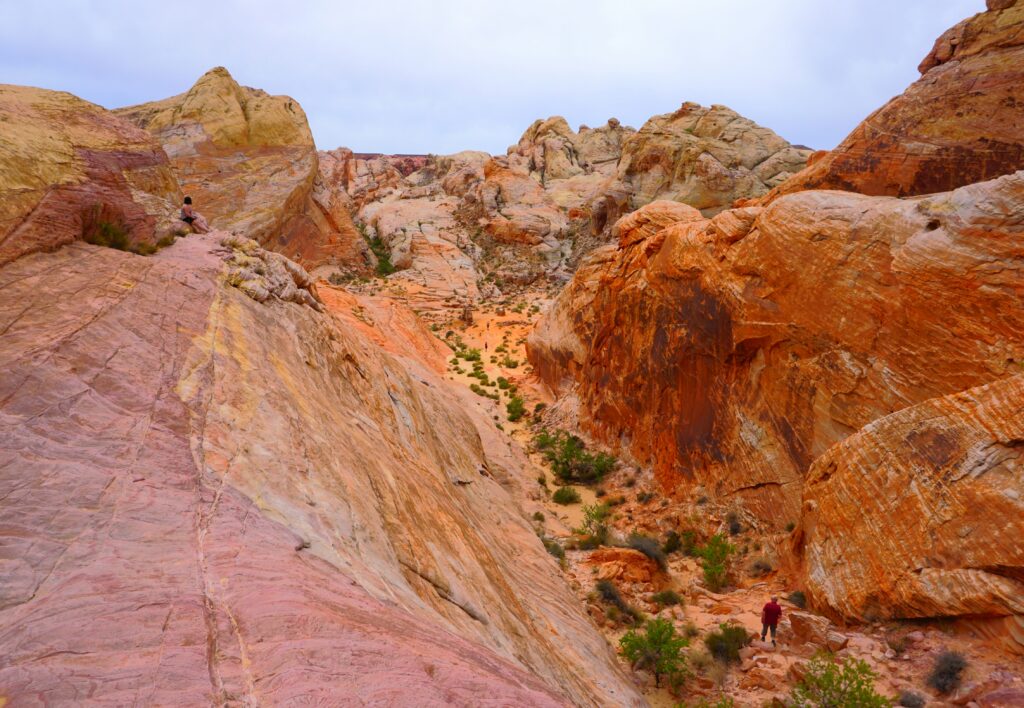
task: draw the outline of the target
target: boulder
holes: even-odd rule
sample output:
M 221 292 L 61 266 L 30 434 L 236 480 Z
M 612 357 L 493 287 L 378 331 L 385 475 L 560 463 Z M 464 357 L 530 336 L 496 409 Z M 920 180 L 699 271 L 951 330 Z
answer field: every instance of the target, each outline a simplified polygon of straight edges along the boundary
M 812 464 L 804 492 L 805 516 L 798 545 L 808 595 L 834 613 L 850 619 L 947 616 L 1000 617 L 1024 614 L 1024 549 L 1016 539 L 1024 537 L 1024 460 L 1020 453 L 1024 431 L 1024 374 L 952 394 L 936 397 L 881 418 L 833 447 Z
M 598 569 L 596 577 L 600 579 L 607 579 L 625 583 L 652 583 L 659 575 L 659 569 L 656 562 L 638 551 L 626 548 L 602 548 L 590 553 L 586 560 L 587 565 L 594 566 Z
M 831 628 L 831 624 L 827 618 L 800 611 L 790 611 L 789 616 L 794 640 L 798 643 L 807 643 L 822 647 L 827 647 Z

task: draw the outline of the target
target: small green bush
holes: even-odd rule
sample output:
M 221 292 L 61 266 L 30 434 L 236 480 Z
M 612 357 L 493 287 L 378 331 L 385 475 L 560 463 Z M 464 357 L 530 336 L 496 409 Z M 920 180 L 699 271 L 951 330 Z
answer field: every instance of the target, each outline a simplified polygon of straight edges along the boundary
M 705 638 L 705 644 L 710 654 L 717 659 L 727 663 L 740 661 L 739 650 L 749 644 L 751 640 L 745 628 L 737 625 L 722 623 L 717 631 L 709 633 Z
M 581 501 L 581 496 L 577 490 L 568 486 L 564 486 L 559 488 L 553 493 L 552 500 L 556 503 L 562 505 L 566 505 L 578 503 Z
M 660 606 L 674 606 L 679 604 L 682 602 L 682 598 L 675 592 L 671 590 L 665 590 L 652 595 L 652 600 Z
M 644 504 L 654 499 L 657 496 L 651 492 L 643 491 L 637 494 L 637 503 Z
M 735 552 L 735 547 L 728 543 L 721 534 L 715 534 L 703 545 L 696 549 L 696 553 L 702 560 L 704 580 L 709 589 L 716 592 L 726 585 L 727 578 L 727 563 L 729 556 Z
M 727 516 L 727 521 L 729 533 L 734 536 L 739 534 L 743 531 L 743 527 L 736 512 L 730 512 Z
M 629 661 L 634 669 L 642 669 L 650 671 L 655 677 L 656 687 L 660 687 L 662 677 L 673 679 L 672 684 L 681 683 L 686 673 L 686 657 L 682 650 L 690 643 L 686 638 L 677 634 L 671 621 L 661 619 L 647 621 L 643 634 L 631 629 L 620 640 L 620 648 L 624 657 Z
M 551 433 L 546 430 L 541 430 L 534 439 L 535 445 L 542 453 L 551 466 L 556 476 L 566 482 L 580 482 L 587 483 L 600 481 L 605 475 L 613 469 L 616 462 L 615 458 L 605 453 L 594 454 L 587 452 L 584 443 L 579 437 L 560 430 Z
M 362 237 L 369 247 L 371 251 L 377 259 L 377 264 L 376 271 L 379 276 L 383 277 L 395 272 L 397 270 L 391 261 L 391 255 L 388 248 L 379 235 L 370 236 L 365 224 L 358 222 L 356 226 Z
M 543 523 L 545 520 L 545 516 L 543 512 L 537 511 L 532 516 L 534 521 Z
M 558 542 L 552 539 L 543 538 L 542 541 L 545 548 L 549 554 L 563 561 L 565 557 L 565 550 Z
M 526 409 L 522 398 L 515 396 L 509 400 L 506 406 L 507 417 L 510 422 L 518 422 L 526 413 Z
M 130 247 L 129 233 L 124 226 L 108 221 L 99 221 L 82 237 L 88 244 L 112 248 L 116 250 L 129 251 Z
M 791 521 L 786 524 L 785 528 L 786 532 L 791 532 L 795 530 L 796 526 L 795 522 Z
M 932 670 L 926 680 L 927 685 L 942 694 L 948 694 L 958 688 L 961 682 L 963 672 L 967 666 L 966 658 L 958 652 L 952 651 L 944 651 L 937 657 Z
M 847 658 L 837 665 L 830 655 L 819 655 L 812 659 L 804 677 L 793 691 L 788 705 L 794 708 L 817 708 L 821 706 L 835 706 L 839 708 L 847 706 L 855 706 L 859 708 L 885 708 L 893 705 L 889 699 L 875 692 L 874 685 L 876 674 L 865 661 Z
M 576 533 L 587 536 L 595 541 L 596 545 L 601 545 L 607 540 L 608 530 L 608 521 L 611 511 L 608 504 L 597 504 L 593 505 L 585 505 L 582 510 L 584 517 L 581 527 L 575 530 Z

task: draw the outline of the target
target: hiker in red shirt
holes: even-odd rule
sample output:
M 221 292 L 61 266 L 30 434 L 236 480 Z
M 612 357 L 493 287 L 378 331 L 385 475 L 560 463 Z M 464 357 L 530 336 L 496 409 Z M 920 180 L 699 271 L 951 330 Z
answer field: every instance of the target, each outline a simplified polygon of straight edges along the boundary
M 772 640 L 772 645 L 776 647 L 776 635 L 777 625 L 782 613 L 782 607 L 777 603 L 778 597 L 773 595 L 770 601 L 763 606 L 761 617 L 762 627 L 761 640 L 765 641 L 768 632 L 770 629 Z

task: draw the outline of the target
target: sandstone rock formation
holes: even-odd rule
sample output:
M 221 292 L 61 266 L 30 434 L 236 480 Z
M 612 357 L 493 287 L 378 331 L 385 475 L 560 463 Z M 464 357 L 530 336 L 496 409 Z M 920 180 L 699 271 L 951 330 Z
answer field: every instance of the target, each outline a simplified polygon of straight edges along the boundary
M 706 215 L 712 215 L 732 205 L 736 199 L 758 197 L 803 168 L 811 151 L 791 145 L 772 131 L 756 124 L 724 106 L 716 105 L 708 108 L 687 101 L 676 112 L 652 117 L 639 131 L 624 142 L 618 169 L 618 178 L 631 188 L 634 209 L 658 198 L 680 201 L 699 209 Z
M 1024 313 L 1019 306 L 1024 285 L 1024 219 L 1024 176 L 1024 172 L 923 199 L 902 200 L 833 192 L 803 192 L 779 199 L 767 207 L 726 211 L 709 220 L 684 220 L 655 231 L 667 214 L 663 203 L 655 203 L 619 222 L 619 246 L 600 249 L 582 266 L 528 342 L 531 364 L 553 390 L 577 397 L 581 424 L 591 434 L 654 468 L 665 489 L 702 485 L 715 494 L 742 498 L 761 515 L 782 524 L 799 517 L 802 479 L 811 462 L 834 444 L 877 418 L 931 397 L 951 394 L 1013 373 L 1024 358 Z
M 816 604 L 847 620 L 947 616 L 996 617 L 1024 614 L 1024 477 L 1024 374 L 957 393 L 931 399 L 874 421 L 823 454 L 810 468 L 804 491 L 804 517 L 795 539 L 808 593 Z M 1024 653 L 1023 636 L 1017 650 Z
M 559 692 L 584 705 L 634 701 L 602 640 L 577 609 L 554 564 L 511 502 L 519 483 L 515 459 L 486 420 L 472 421 L 459 411 L 463 405 L 431 368 L 408 358 L 400 362 L 336 317 L 285 302 L 261 304 L 224 283 L 217 251 L 221 235 L 187 238 L 149 259 L 84 244 L 22 258 L 1 270 L 4 440 L 2 494 L 19 516 L 5 516 L 6 565 L 0 598 L 0 643 L 7 658 L 0 674 L 6 697 L 44 696 L 51 700 L 122 700 L 143 690 L 153 700 L 216 700 L 233 695 L 274 702 L 310 695 L 355 697 L 364 700 L 473 703 L 482 694 L 513 703 L 558 703 Z
M 380 199 L 398 188 L 404 177 L 426 165 L 427 156 L 401 156 L 356 154 L 348 148 L 338 148 L 334 150 L 319 152 L 320 168 L 324 182 L 335 191 L 346 193 L 352 202 L 354 209 L 358 209 L 368 202 Z
M 622 126 L 616 118 L 609 119 L 606 125 L 595 129 L 581 126 L 579 132 L 573 132 L 565 119 L 560 116 L 554 116 L 544 120 L 537 119 L 524 133 L 517 144 L 508 150 L 509 156 L 526 158 L 528 172 L 536 175 L 545 187 L 550 180 L 564 179 L 593 172 L 611 176 L 615 174 L 624 141 L 636 132 L 633 128 Z
M 32 252 L 52 250 L 90 234 L 106 224 L 123 231 L 129 244 L 152 244 L 170 225 L 182 196 L 165 154 L 147 133 L 95 105 L 66 93 L 0 84 L 0 197 L 0 265 Z
M 352 267 L 363 266 L 363 245 L 346 214 L 322 199 L 323 191 L 314 189 L 318 178 L 318 156 L 304 112 L 297 102 L 286 96 L 271 96 L 262 91 L 241 86 L 220 66 L 204 74 L 188 92 L 164 100 L 120 109 L 116 113 L 151 132 L 165 148 L 183 190 L 194 198 L 197 207 L 216 228 L 243 233 L 264 245 L 301 260 L 310 268 L 329 263 Z
M 818 157 L 808 168 L 773 190 L 771 197 L 805 189 L 842 189 L 866 194 L 904 196 L 943 191 L 1024 169 L 1024 105 L 1019 90 L 1024 81 L 1024 1 L 988 2 L 989 10 L 963 21 L 943 34 L 920 66 L 921 78 L 866 119 L 834 150 Z

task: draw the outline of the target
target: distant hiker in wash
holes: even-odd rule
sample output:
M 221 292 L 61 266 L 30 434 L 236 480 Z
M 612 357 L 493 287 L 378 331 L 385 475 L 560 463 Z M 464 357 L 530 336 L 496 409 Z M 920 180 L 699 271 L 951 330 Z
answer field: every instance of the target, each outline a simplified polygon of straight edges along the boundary
M 782 608 L 778 603 L 778 597 L 774 596 L 765 604 L 762 610 L 761 619 L 762 625 L 761 640 L 765 641 L 767 635 L 770 629 L 772 641 L 772 645 L 776 647 L 776 636 L 777 626 L 782 613 Z
M 194 209 L 192 203 L 192 198 L 189 196 L 185 196 L 179 219 L 187 224 L 197 233 L 203 234 L 209 232 L 209 226 L 205 218 Z

